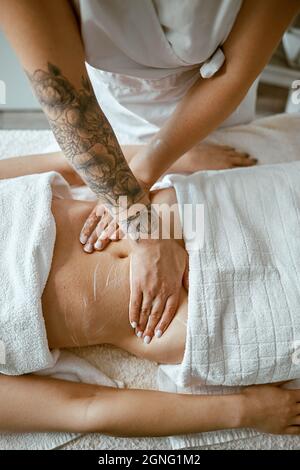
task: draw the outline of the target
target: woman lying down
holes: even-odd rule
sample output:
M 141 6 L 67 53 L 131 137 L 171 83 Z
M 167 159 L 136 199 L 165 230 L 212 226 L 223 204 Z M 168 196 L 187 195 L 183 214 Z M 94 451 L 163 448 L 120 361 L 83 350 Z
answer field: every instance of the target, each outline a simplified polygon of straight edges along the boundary
M 57 171 L 71 184 L 78 183 L 78 178 L 66 164 L 64 159 L 58 155 L 25 157 L 0 161 L 1 262 L 0 275 L 2 295 L 1 300 L 0 339 L 7 345 L 6 364 L 0 366 L 0 428 L 1 432 L 48 431 L 97 432 L 124 436 L 162 436 L 234 428 L 249 427 L 264 432 L 286 434 L 300 434 L 300 390 L 285 390 L 279 384 L 245 387 L 242 392 L 229 395 L 211 396 L 169 393 L 154 391 L 117 389 L 53 379 L 29 374 L 31 367 L 36 370 L 47 367 L 49 351 L 40 350 L 45 329 L 48 349 L 95 345 L 106 343 L 122 348 L 134 355 L 161 363 L 177 364 L 183 360 L 186 337 L 187 309 L 187 292 L 182 288 L 180 305 L 174 319 L 161 338 L 155 338 L 147 345 L 135 334 L 128 321 L 130 245 L 125 239 L 112 243 L 105 250 L 89 255 L 84 253 L 78 241 L 78 233 L 95 203 L 61 198 L 59 187 L 50 196 L 49 218 L 45 193 L 49 187 L 43 181 L 54 179 L 54 173 L 17 177 L 34 173 Z M 177 200 L 173 188 L 155 192 L 152 202 L 172 205 Z M 45 327 L 38 326 L 41 302 Z M 178 249 L 184 242 L 178 239 Z M 52 226 L 54 216 L 56 233 Z M 20 318 L 21 313 L 29 318 Z

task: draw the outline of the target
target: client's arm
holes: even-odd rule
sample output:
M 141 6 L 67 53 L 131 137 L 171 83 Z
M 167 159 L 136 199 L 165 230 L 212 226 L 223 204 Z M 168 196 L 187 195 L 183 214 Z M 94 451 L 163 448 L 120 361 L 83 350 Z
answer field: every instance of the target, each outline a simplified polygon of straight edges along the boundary
M 0 179 L 12 178 L 37 173 L 42 173 L 52 171 L 57 171 L 67 180 L 70 185 L 80 185 L 86 184 L 64 156 L 63 152 L 52 152 L 44 154 L 37 154 L 25 156 L 9 158 L 0 160 Z M 243 154 L 247 161 L 246 154 L 238 153 L 231 147 L 210 144 L 207 148 L 203 159 L 199 158 L 199 151 L 191 151 L 185 154 L 180 158 L 168 169 L 168 173 L 192 173 L 201 170 L 214 170 L 235 167 L 238 163 L 242 166 L 247 166 L 249 162 L 243 165 L 237 158 L 243 159 Z M 122 151 L 129 166 L 131 161 L 138 152 L 143 150 L 146 146 L 138 145 L 123 145 Z M 257 160 L 250 159 L 250 163 Z
M 56 153 L 41 154 L 18 157 L 0 160 L 0 179 L 5 179 L 45 172 L 56 171 L 62 175 L 70 185 L 79 185 L 84 184 L 83 180 L 79 176 L 65 158 L 61 152 L 54 152 Z
M 33 431 L 99 432 L 107 434 L 126 436 L 163 436 L 187 433 L 202 432 L 230 428 L 251 427 L 260 431 L 274 433 L 300 434 L 300 391 L 288 391 L 272 385 L 250 387 L 242 394 L 218 396 L 185 395 L 143 390 L 122 390 L 32 376 L 15 377 L 0 375 L 0 431 L 24 432 Z

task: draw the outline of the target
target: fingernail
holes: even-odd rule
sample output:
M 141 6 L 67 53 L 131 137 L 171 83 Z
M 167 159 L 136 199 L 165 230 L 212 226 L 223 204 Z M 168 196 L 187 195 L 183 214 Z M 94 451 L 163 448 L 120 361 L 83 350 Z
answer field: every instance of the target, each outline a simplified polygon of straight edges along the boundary
M 137 326 L 137 322 L 134 321 L 130 323 L 132 328 L 135 329 Z
M 160 338 L 162 335 L 162 331 L 161 330 L 157 330 L 156 332 L 155 330 L 155 336 L 156 338 Z
M 145 336 L 144 338 L 144 342 L 145 344 L 149 344 L 151 340 L 151 337 L 149 336 Z
M 87 240 L 88 240 L 88 236 L 87 236 L 83 234 L 81 234 L 80 237 L 80 241 L 82 244 L 86 244 Z
M 93 251 L 93 247 L 92 244 L 88 243 L 90 244 L 86 244 L 84 247 L 84 251 L 88 253 L 91 253 Z
M 143 333 L 141 332 L 143 331 L 138 331 L 136 334 L 137 337 L 140 338 L 141 338 Z
M 102 242 L 100 240 L 96 240 L 98 241 L 94 244 L 95 249 L 96 249 L 100 250 L 102 247 Z

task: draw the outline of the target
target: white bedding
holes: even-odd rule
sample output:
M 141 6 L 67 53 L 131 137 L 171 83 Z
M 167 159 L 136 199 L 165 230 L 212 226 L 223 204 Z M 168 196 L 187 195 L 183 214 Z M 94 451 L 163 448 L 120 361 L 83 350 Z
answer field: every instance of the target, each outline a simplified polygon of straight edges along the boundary
M 292 161 L 298 158 L 300 143 L 300 115 L 280 115 L 270 118 L 262 119 L 250 125 L 227 129 L 216 132 L 210 140 L 235 146 L 258 157 L 261 163 Z M 157 366 L 153 363 L 135 358 L 124 352 L 114 348 L 102 347 L 94 347 L 73 351 L 78 355 L 87 359 L 109 376 L 122 380 L 130 387 L 156 388 L 156 378 Z M 16 155 L 56 150 L 57 146 L 50 132 L 46 131 L 0 131 L 0 158 Z M 64 449 L 80 449 L 84 448 L 95 449 L 165 449 L 170 448 L 170 442 L 165 438 L 132 439 L 114 438 L 97 434 L 89 434 L 65 445 Z M 211 446 L 212 442 L 203 440 L 201 448 L 230 448 L 235 449 L 258 448 L 262 449 L 275 448 L 294 449 L 299 448 L 299 437 L 261 435 L 257 438 L 249 438 L 225 443 Z M 41 435 L 40 440 L 40 448 L 53 448 L 54 444 L 50 445 L 46 435 Z M 199 448 L 199 441 L 195 444 Z M 62 441 L 55 444 L 61 445 Z
M 189 256 L 189 294 L 186 348 L 182 365 L 160 365 L 159 383 L 161 389 L 178 391 L 192 393 L 229 393 L 235 387 L 264 383 L 271 383 L 300 378 L 300 361 L 296 360 L 300 352 L 300 218 L 300 161 L 245 169 L 240 168 L 232 171 L 200 172 L 190 176 L 174 175 L 170 177 L 174 185 L 179 205 L 183 208 L 192 203 L 195 208 L 197 204 L 204 204 L 204 245 L 200 248 L 197 241 L 202 238 L 201 232 L 186 243 Z M 203 434 L 198 438 L 200 444 L 204 437 L 212 443 L 245 435 L 245 431 L 234 430 Z M 183 221 L 183 230 L 186 241 L 190 233 L 190 221 L 185 217 Z M 174 446 L 186 446 L 187 439 L 173 437 Z M 197 439 L 194 434 L 192 442 Z
M 265 165 L 261 167 L 239 168 L 231 171 L 199 172 L 189 177 L 178 175 L 172 177 L 179 204 L 183 207 L 192 203 L 194 207 L 198 204 L 204 204 L 204 247 L 197 248 L 198 233 L 193 242 L 186 243 L 189 256 L 189 311 L 187 343 L 185 355 L 177 382 L 179 386 L 190 387 L 196 382 L 210 386 L 236 386 L 277 382 L 300 378 L 300 364 L 293 360 L 300 338 L 300 162 L 291 162 L 284 164 Z M 189 223 L 183 223 L 183 231 L 186 238 Z

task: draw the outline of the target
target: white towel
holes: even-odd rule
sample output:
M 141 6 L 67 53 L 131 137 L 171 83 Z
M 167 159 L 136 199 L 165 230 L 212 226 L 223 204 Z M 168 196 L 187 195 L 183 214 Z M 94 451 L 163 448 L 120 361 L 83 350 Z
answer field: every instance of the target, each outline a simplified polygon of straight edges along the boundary
M 221 391 L 228 393 L 236 386 L 284 381 L 300 377 L 300 361 L 295 359 L 300 343 L 300 162 L 289 163 L 224 171 L 200 172 L 188 177 L 177 175 L 169 178 L 173 181 L 179 203 L 183 208 L 185 204 L 204 204 L 205 222 L 204 248 L 198 250 L 195 243 L 188 245 L 190 274 L 189 279 L 189 296 L 186 350 L 182 364 L 175 366 L 160 366 L 160 387 L 195 393 L 214 393 Z M 183 231 L 186 239 L 188 226 L 183 219 Z M 228 431 L 235 437 L 245 431 Z
M 63 178 L 57 173 L 52 172 L 40 175 L 33 175 L 4 180 L 0 180 L 0 217 L 1 221 L 0 238 L 0 337 L 5 350 L 5 363 L 0 365 L 0 373 L 11 375 L 18 375 L 28 373 L 55 365 L 48 346 L 45 327 L 42 313 L 41 298 L 50 270 L 55 239 L 55 222 L 51 212 L 52 190 L 52 183 L 64 193 L 68 188 Z
M 58 173 L 51 172 L 43 174 L 32 175 L 0 181 L 0 286 L 0 334 L 2 357 L 0 361 L 0 374 L 19 375 L 31 372 L 62 379 L 114 387 L 122 387 L 123 383 L 111 379 L 87 361 L 68 351 L 49 350 L 41 304 L 41 298 L 50 270 L 56 233 L 55 223 L 51 210 L 53 191 L 56 196 L 68 198 L 72 197 L 68 184 Z M 51 448 L 77 437 L 73 434 L 63 433 L 39 434 L 41 433 L 0 434 L 0 449 L 30 449 Z

